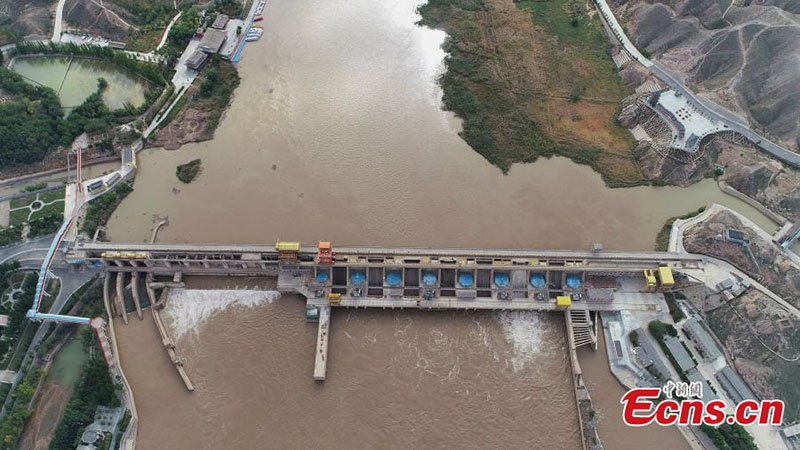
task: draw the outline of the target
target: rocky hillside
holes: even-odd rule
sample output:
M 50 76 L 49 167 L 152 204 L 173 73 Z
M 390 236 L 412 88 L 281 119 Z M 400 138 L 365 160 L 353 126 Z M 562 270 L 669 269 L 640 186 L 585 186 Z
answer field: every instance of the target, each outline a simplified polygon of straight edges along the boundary
M 162 29 L 175 13 L 175 2 L 171 0 L 118 0 L 97 2 L 83 0 L 66 0 L 64 12 L 64 18 L 70 28 L 96 33 L 111 39 L 121 41 L 127 41 L 133 36 L 137 36 L 154 28 Z
M 731 211 L 723 209 L 700 223 L 690 227 L 684 234 L 683 242 L 687 252 L 707 255 L 725 260 L 746 273 L 796 308 L 800 308 L 800 269 L 780 251 L 779 247 L 773 242 L 756 233 L 756 231 L 748 227 Z M 742 231 L 750 243 L 747 247 L 720 238 L 729 229 Z
M 691 88 L 747 118 L 754 128 L 766 132 L 786 145 L 796 149 L 800 146 L 800 0 L 616 0 L 613 6 L 620 21 L 627 27 L 630 37 L 638 47 L 650 53 L 654 60 L 682 75 Z
M 800 174 L 797 170 L 779 162 L 754 149 L 752 145 L 739 144 L 723 139 L 716 139 L 707 145 L 699 158 L 689 163 L 680 162 L 658 151 L 646 141 L 638 145 L 635 153 L 643 173 L 647 179 L 665 183 L 686 186 L 713 175 L 715 167 L 720 166 L 726 171 L 716 179 L 726 182 L 735 189 L 756 200 L 771 210 L 780 214 L 792 221 L 800 220 Z
M 800 373 L 800 319 L 794 313 L 757 290 L 752 288 L 739 297 L 727 302 L 716 292 L 692 292 L 686 297 L 705 317 L 713 331 L 725 347 L 727 355 L 749 386 L 761 398 L 778 398 L 786 401 L 785 423 L 790 423 L 800 418 L 800 388 L 796 381 Z M 779 251 L 777 246 L 746 225 L 736 215 L 723 208 L 700 223 L 689 228 L 684 235 L 684 243 L 688 251 L 705 254 L 727 260 L 757 279 L 771 290 L 796 307 L 800 304 L 800 270 Z M 718 238 L 727 228 L 742 231 L 750 242 L 749 251 L 741 245 Z
M 706 313 L 708 322 L 725 347 L 727 353 L 731 358 L 737 371 L 760 398 L 779 398 L 786 402 L 785 422 L 789 423 L 800 416 L 800 388 L 795 381 L 800 374 L 800 362 L 795 360 L 800 356 L 797 351 L 800 345 L 800 320 L 757 291 L 751 291 L 743 296 L 721 305 Z
M 52 31 L 53 12 L 55 5 L 55 0 L 5 0 L 0 2 L 0 45 L 13 42 L 17 39 L 28 37 L 47 37 Z

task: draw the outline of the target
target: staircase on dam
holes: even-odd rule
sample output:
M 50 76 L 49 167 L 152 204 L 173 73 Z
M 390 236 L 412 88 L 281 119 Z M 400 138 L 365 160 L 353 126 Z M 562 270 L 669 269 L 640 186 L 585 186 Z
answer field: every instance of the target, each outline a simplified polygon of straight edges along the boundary
M 595 334 L 589 311 L 582 309 L 570 309 L 568 319 L 569 325 L 572 329 L 572 333 L 574 338 L 574 347 L 578 347 L 584 345 L 590 345 L 596 349 L 597 347 L 597 338 Z

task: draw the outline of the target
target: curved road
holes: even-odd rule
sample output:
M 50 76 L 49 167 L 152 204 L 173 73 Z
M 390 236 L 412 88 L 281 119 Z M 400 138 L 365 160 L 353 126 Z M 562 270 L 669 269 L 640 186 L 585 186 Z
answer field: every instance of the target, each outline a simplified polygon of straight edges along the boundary
M 56 8 L 53 32 L 52 39 L 51 37 L 52 42 L 59 42 L 61 35 L 62 31 L 63 15 L 63 10 L 66 0 L 59 0 Z
M 676 77 L 668 72 L 658 64 L 651 61 L 643 55 L 639 51 L 626 35 L 624 30 L 615 17 L 606 0 L 595 0 L 606 23 L 633 58 L 650 70 L 652 74 L 665 83 L 677 92 L 683 94 L 688 101 L 705 116 L 722 123 L 727 128 L 740 134 L 777 159 L 796 168 L 800 168 L 800 155 L 762 136 L 750 129 L 745 120 L 738 115 L 720 106 L 698 97 L 690 90 Z
M 178 12 L 173 18 L 168 25 L 163 33 L 162 38 L 155 50 L 156 51 L 160 50 L 165 44 L 167 40 L 170 31 L 172 27 L 182 15 L 182 12 Z

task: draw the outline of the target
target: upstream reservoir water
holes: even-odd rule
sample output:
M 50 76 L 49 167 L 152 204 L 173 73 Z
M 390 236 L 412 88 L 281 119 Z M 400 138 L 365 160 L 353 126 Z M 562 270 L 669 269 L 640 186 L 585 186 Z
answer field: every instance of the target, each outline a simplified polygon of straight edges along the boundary
M 231 106 L 212 141 L 186 145 L 174 152 L 152 149 L 139 153 L 139 169 L 133 190 L 109 223 L 109 237 L 122 242 L 146 240 L 158 218 L 168 217 L 170 224 L 159 233 L 161 240 L 191 242 L 272 243 L 278 239 L 303 241 L 332 240 L 334 244 L 556 248 L 587 248 L 596 241 L 611 249 L 652 250 L 655 236 L 667 219 L 716 202 L 731 206 L 773 230 L 777 226 L 744 203 L 720 191 L 712 179 L 684 188 L 670 187 L 606 188 L 598 174 L 561 157 L 513 167 L 505 176 L 459 138 L 460 121 L 441 109 L 441 91 L 435 80 L 442 67 L 444 33 L 415 26 L 414 0 L 391 2 L 341 1 L 323 2 L 275 0 L 265 8 L 264 38 L 246 47 L 240 69 L 242 80 Z M 204 172 L 188 186 L 176 180 L 175 166 L 201 157 Z
M 137 107 L 144 102 L 147 85 L 146 81 L 116 66 L 111 62 L 93 59 L 55 56 L 16 57 L 11 66 L 12 70 L 25 77 L 27 81 L 47 86 L 57 91 L 63 107 L 68 110 L 78 106 L 97 89 L 97 78 L 103 78 L 109 83 L 103 94 L 104 103 L 112 110 L 122 108 L 127 102 Z
M 745 204 L 722 193 L 710 179 L 688 188 L 607 189 L 593 170 L 560 157 L 515 167 L 505 176 L 460 139 L 461 122 L 441 108 L 441 91 L 435 80 L 442 69 L 444 32 L 416 27 L 418 0 L 381 1 L 355 0 L 269 0 L 264 11 L 264 38 L 246 46 L 240 68 L 242 83 L 212 142 L 186 145 L 173 153 L 154 148 L 140 153 L 135 187 L 109 222 L 108 238 L 117 241 L 144 241 L 160 218 L 169 217 L 169 225 L 159 233 L 159 241 L 184 242 L 272 243 L 280 239 L 360 245 L 549 248 L 583 248 L 600 241 L 609 249 L 652 250 L 656 234 L 666 219 L 717 202 L 731 206 L 773 231 L 776 226 Z M 334 311 L 328 381 L 314 384 L 312 375 L 315 329 L 304 322 L 299 298 L 232 302 L 232 293 L 202 293 L 201 310 L 180 307 L 192 297 L 178 299 L 167 308 L 179 308 L 169 325 L 173 333 L 182 331 L 181 316 L 199 318 L 177 342 L 197 390 L 186 394 L 160 343 L 151 318 L 117 326 L 122 362 L 135 393 L 140 417 L 140 448 L 177 448 L 332 447 L 580 448 L 561 316 L 533 314 L 502 315 L 363 311 Z M 681 439 L 675 428 L 659 431 L 671 437 L 653 442 L 642 432 L 620 440 L 642 448 L 667 448 Z M 201 157 L 204 171 L 189 185 L 175 179 L 175 166 Z M 256 281 L 191 280 L 191 288 L 241 288 Z M 596 390 L 621 389 L 608 376 L 588 381 Z

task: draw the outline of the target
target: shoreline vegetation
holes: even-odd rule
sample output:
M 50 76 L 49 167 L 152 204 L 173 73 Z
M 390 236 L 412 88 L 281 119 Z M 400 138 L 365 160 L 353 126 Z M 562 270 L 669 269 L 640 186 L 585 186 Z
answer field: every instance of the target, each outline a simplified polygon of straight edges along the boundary
M 34 413 L 41 405 L 42 399 L 36 392 L 43 387 L 40 381 L 53 368 L 47 363 L 65 348 L 61 345 L 71 338 L 80 338 L 82 350 L 89 358 L 76 369 L 81 373 L 63 412 L 59 416 L 57 423 L 53 423 L 52 435 L 48 447 L 53 449 L 74 448 L 80 441 L 80 433 L 89 423 L 93 422 L 95 409 L 100 405 L 116 407 L 121 405 L 119 387 L 111 375 L 98 341 L 90 327 L 82 327 L 75 329 L 73 325 L 60 324 L 49 329 L 35 352 L 35 356 L 28 365 L 14 369 L 24 372 L 23 380 L 11 395 L 9 412 L 0 419 L 0 449 L 17 448 Z M 81 286 L 71 297 L 63 309 L 74 314 L 92 317 L 100 316 L 108 320 L 102 300 L 102 281 L 96 278 Z M 24 320 L 24 307 L 30 308 L 38 276 L 32 272 L 24 281 L 25 294 L 19 306 L 15 305 L 12 314 L 17 325 Z M 110 448 L 111 434 L 105 432 L 97 448 Z M 117 433 L 121 433 L 122 426 L 117 429 Z M 34 327 L 29 335 L 33 337 Z M 2 397 L 9 396 L 6 391 Z
M 541 157 L 564 156 L 578 163 L 589 165 L 600 174 L 609 187 L 625 187 L 646 184 L 633 155 L 635 143 L 630 133 L 615 121 L 621 102 L 631 92 L 623 83 L 606 51 L 610 44 L 603 32 L 599 19 L 582 3 L 575 0 L 524 1 L 515 3 L 510 0 L 431 0 L 419 7 L 420 25 L 444 30 L 448 35 L 444 45 L 446 71 L 439 77 L 445 109 L 455 112 L 463 121 L 462 137 L 472 148 L 505 173 L 516 163 L 531 163 Z
M 147 147 L 163 147 L 168 150 L 174 150 L 187 143 L 205 141 L 213 139 L 216 129 L 230 105 L 236 89 L 240 83 L 240 78 L 238 72 L 231 62 L 223 60 L 219 55 L 214 55 L 192 85 L 188 88 L 179 102 L 161 124 L 154 135 L 146 142 Z
M 98 229 L 102 229 L 113 214 L 117 207 L 133 189 L 128 183 L 121 183 L 112 190 L 97 198 L 90 202 L 80 228 L 81 231 L 87 233 L 88 236 L 94 236 Z
M 692 218 L 697 216 L 705 211 L 707 207 L 703 207 L 680 216 L 675 216 L 668 219 L 666 221 L 656 236 L 654 251 L 668 251 L 670 236 L 674 222 L 679 219 L 684 220 Z
M 49 448 L 56 449 L 71 448 L 80 443 L 80 432 L 93 422 L 95 410 L 99 406 L 119 407 L 121 403 L 117 392 L 120 388 L 115 385 L 99 344 L 91 328 L 86 327 L 80 331 L 81 338 L 85 352 L 91 356 L 81 369 L 81 377 L 76 384 L 68 403 L 57 426 Z M 111 436 L 106 433 L 101 443 L 101 447 L 109 445 Z M 101 295 L 97 295 L 98 298 L 88 299 L 99 304 Z

